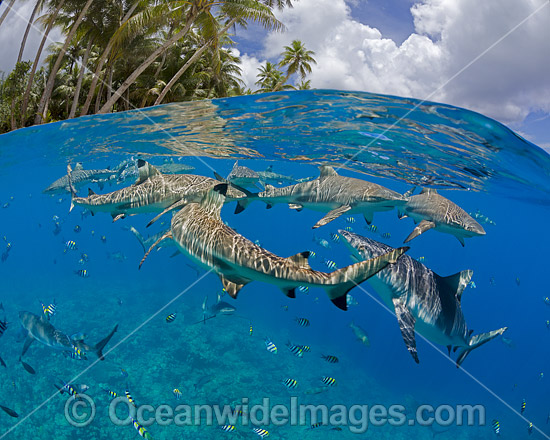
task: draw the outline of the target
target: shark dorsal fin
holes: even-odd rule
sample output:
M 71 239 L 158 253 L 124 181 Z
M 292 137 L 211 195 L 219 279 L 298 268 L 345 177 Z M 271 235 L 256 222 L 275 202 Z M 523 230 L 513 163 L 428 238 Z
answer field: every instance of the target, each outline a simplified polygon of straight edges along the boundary
M 149 163 L 142 159 L 138 159 L 137 163 L 138 167 L 138 178 L 135 183 L 135 185 L 139 185 L 149 178 L 155 175 L 161 175 L 160 171 L 155 167 Z
M 83 170 L 83 166 L 81 162 L 77 162 L 74 167 L 74 171 L 76 171 Z
M 273 171 L 273 167 L 274 166 L 270 165 L 264 170 L 267 172 L 271 172 Z
M 95 195 L 95 192 L 90 188 L 88 188 L 88 196 Z
M 438 194 L 437 190 L 432 188 L 423 188 L 420 194 Z
M 320 178 L 321 180 L 327 177 L 332 176 L 338 176 L 338 174 L 334 169 L 332 166 L 326 166 L 326 165 L 320 167 Z
M 221 183 L 216 185 L 208 191 L 200 203 L 203 208 L 207 211 L 213 216 L 220 218 L 220 213 L 224 203 L 228 187 L 228 184 L 224 183 Z
M 309 269 L 310 269 L 310 264 L 309 266 L 308 258 L 310 255 L 310 251 L 304 251 L 292 256 L 286 259 L 290 261 L 302 268 Z
M 462 294 L 465 288 L 471 280 L 473 274 L 473 270 L 465 270 L 456 274 L 445 277 L 441 277 L 445 283 L 455 294 L 460 303 Z

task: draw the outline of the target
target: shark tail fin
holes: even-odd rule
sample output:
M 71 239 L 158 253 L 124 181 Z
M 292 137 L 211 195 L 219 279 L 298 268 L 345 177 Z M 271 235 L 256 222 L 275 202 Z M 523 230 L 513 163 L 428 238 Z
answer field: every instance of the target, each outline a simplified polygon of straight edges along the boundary
M 173 238 L 171 231 L 168 231 L 156 241 L 151 246 L 147 251 L 144 256 L 140 262 L 138 269 L 139 270 L 152 250 L 156 247 L 159 243 L 168 238 Z
M 105 338 L 100 341 L 93 347 L 96 354 L 100 360 L 104 360 L 104 357 L 102 351 L 103 349 L 113 336 L 115 332 L 116 332 L 118 328 L 118 323 L 109 334 Z
M 140 232 L 136 230 L 133 226 L 130 226 L 129 230 L 133 233 L 140 243 L 143 248 L 144 252 L 148 251 L 147 250 L 145 246 L 145 241 L 143 237 L 140 233 Z
M 214 172 L 214 175 L 217 180 L 223 183 L 226 183 L 246 195 L 246 197 L 241 198 L 237 200 L 237 205 L 234 212 L 236 214 L 238 214 L 245 210 L 248 205 L 253 199 L 258 198 L 258 193 L 254 193 L 242 187 L 231 182 L 224 178 L 216 172 Z
M 498 336 L 503 334 L 507 330 L 507 326 L 499 329 L 484 333 L 472 336 L 467 347 L 461 347 L 456 362 L 457 369 L 463 362 L 469 353 L 476 348 L 477 348 L 488 342 Z
M 396 262 L 399 257 L 409 249 L 407 246 L 394 249 L 380 256 L 339 269 L 331 273 L 331 279 L 333 283 L 324 287 L 331 301 L 339 308 L 343 310 L 347 310 L 347 293 L 354 287 L 360 284 L 377 273 L 388 265 Z

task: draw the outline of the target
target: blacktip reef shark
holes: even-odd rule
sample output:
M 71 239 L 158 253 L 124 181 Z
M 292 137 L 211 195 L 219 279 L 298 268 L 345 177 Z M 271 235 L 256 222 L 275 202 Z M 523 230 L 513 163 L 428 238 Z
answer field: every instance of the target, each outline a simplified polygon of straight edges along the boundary
M 219 183 L 217 180 L 203 176 L 188 174 L 177 175 L 163 174 L 146 161 L 139 159 L 138 164 L 139 177 L 133 185 L 103 195 L 95 194 L 90 188 L 87 197 L 78 197 L 73 187 L 72 194 L 71 211 L 75 204 L 87 208 L 93 213 L 98 212 L 109 212 L 115 221 L 126 216 L 142 213 L 152 213 L 161 212 L 149 224 L 157 220 L 160 216 L 173 209 L 194 201 L 200 201 L 207 191 Z M 229 192 L 227 201 L 239 199 L 244 200 L 245 194 L 232 187 Z M 68 166 L 69 181 L 72 182 L 72 172 Z
M 71 177 L 73 186 L 77 189 L 89 183 L 97 183 L 101 191 L 102 190 L 106 182 L 116 181 L 119 177 L 124 168 L 120 168 L 118 167 L 113 170 L 109 168 L 105 169 L 100 169 L 84 170 L 82 164 L 78 163 L 72 172 L 72 176 Z M 70 192 L 70 187 L 68 175 L 65 175 L 55 181 L 42 191 L 46 194 L 58 194 L 68 192 Z
M 395 262 L 408 248 L 399 248 L 373 259 L 345 267 L 328 274 L 311 269 L 308 262 L 309 250 L 287 258 L 280 257 L 262 248 L 236 232 L 225 224 L 219 216 L 229 184 L 219 184 L 207 193 L 201 202 L 188 204 L 173 216 L 170 231 L 162 240 L 167 237 L 173 239 L 180 251 L 198 265 L 214 271 L 218 274 L 226 291 L 232 298 L 236 298 L 241 288 L 252 281 L 261 281 L 276 285 L 289 297 L 295 298 L 295 288 L 303 286 L 324 288 L 333 304 L 345 311 L 347 307 L 346 300 L 347 292 L 391 263 Z M 145 255 L 140 264 L 141 266 L 156 244 L 154 244 Z
M 411 217 L 418 224 L 408 237 L 403 241 L 406 243 L 430 229 L 434 229 L 454 236 L 458 239 L 462 246 L 464 246 L 464 238 L 482 235 L 486 234 L 484 228 L 464 210 L 454 203 L 442 196 L 434 189 L 424 188 L 420 194 L 408 197 L 407 203 L 398 209 L 398 214 L 399 218 Z M 413 189 L 407 193 L 412 194 Z
M 253 170 L 245 166 L 238 165 L 238 161 L 236 161 L 230 173 L 227 177 L 227 181 L 231 182 L 236 185 L 244 187 L 251 186 L 255 186 L 259 182 L 260 178 L 259 174 Z
M 472 331 L 468 329 L 461 308 L 461 297 L 464 289 L 471 280 L 474 271 L 467 270 L 445 277 L 440 276 L 421 263 L 407 255 L 403 255 L 396 263 L 387 267 L 368 280 L 386 305 L 395 312 L 404 341 L 415 362 L 419 363 L 416 346 L 415 331 L 435 343 L 447 346 L 450 352 L 452 346 L 455 350 L 460 349 L 456 362 L 458 368 L 470 352 L 503 333 L 508 327 L 472 336 Z M 354 260 L 370 259 L 390 252 L 393 248 L 384 244 L 344 230 L 338 230 L 339 234 L 345 239 L 345 244 L 351 249 Z
M 46 346 L 56 350 L 67 351 L 72 351 L 75 347 L 85 352 L 94 352 L 100 360 L 104 360 L 102 350 L 112 337 L 117 330 L 118 326 L 117 324 L 110 333 L 103 339 L 95 345 L 88 345 L 77 335 L 71 337 L 56 329 L 47 319 L 44 315 L 39 316 L 27 311 L 20 311 L 19 318 L 22 326 L 26 332 L 26 337 L 20 359 L 23 357 L 33 342 L 37 341 Z
M 269 209 L 276 203 L 287 203 L 291 209 L 300 211 L 305 207 L 315 210 L 329 212 L 312 227 L 316 228 L 325 225 L 345 213 L 362 213 L 369 225 L 372 221 L 374 212 L 391 210 L 405 204 L 407 199 L 402 195 L 380 185 L 356 178 L 341 176 L 330 166 L 320 166 L 320 178 L 280 188 L 276 188 L 267 184 L 264 191 L 257 194 L 247 193 L 248 197 L 237 206 L 235 213 L 239 213 L 250 201 L 260 200 L 266 203 Z

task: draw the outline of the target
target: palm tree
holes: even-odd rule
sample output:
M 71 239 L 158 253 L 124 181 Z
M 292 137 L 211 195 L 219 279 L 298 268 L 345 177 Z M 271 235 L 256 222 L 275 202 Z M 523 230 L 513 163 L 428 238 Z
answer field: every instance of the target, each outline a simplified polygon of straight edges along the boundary
M 271 92 L 276 90 L 274 89 L 284 83 L 279 89 L 286 89 L 293 88 L 291 85 L 285 84 L 283 73 L 277 69 L 276 65 L 268 61 L 265 66 L 261 66 L 259 69 L 259 72 L 257 76 L 258 80 L 255 84 L 260 86 L 260 89 L 256 92 Z
M 211 16 L 211 8 L 218 6 L 229 17 L 236 17 L 243 18 L 257 22 L 269 29 L 282 29 L 282 24 L 274 16 L 271 9 L 258 0 L 176 0 L 178 1 L 169 2 L 168 6 L 173 8 L 177 7 L 179 12 L 185 8 L 185 16 L 183 20 L 183 27 L 150 55 L 122 84 L 113 95 L 101 109 L 98 113 L 105 113 L 111 110 L 113 105 L 119 98 L 146 68 L 147 69 L 155 60 L 159 56 L 177 41 L 184 37 L 189 31 L 192 25 L 197 21 L 204 23 L 212 23 Z
M 314 52 L 306 49 L 304 45 L 298 40 L 293 40 L 290 46 L 285 46 L 283 54 L 283 58 L 279 63 L 279 67 L 287 67 L 287 71 L 284 80 L 275 87 L 273 91 L 277 91 L 281 89 L 282 85 L 286 83 L 292 74 L 298 73 L 302 81 L 305 79 L 306 75 L 312 71 L 311 64 L 316 64 L 315 60 L 312 56 Z
M 32 26 L 36 15 L 41 9 L 45 5 L 46 0 L 37 0 L 28 21 L 27 26 L 25 30 L 16 64 L 17 63 L 23 60 L 22 59 L 28 35 Z
M 15 2 L 15 0 L 10 0 L 6 8 L 0 17 L 0 26 L 4 20 L 12 8 L 12 7 Z M 0 0 L 0 4 L 2 3 Z
M 48 38 L 50 32 L 53 27 L 59 13 L 64 5 L 65 0 L 60 0 L 56 5 L 54 1 L 50 3 L 50 13 L 41 19 L 46 26 L 46 28 L 39 46 L 29 75 L 25 92 L 23 96 L 21 108 L 21 126 L 25 125 L 27 109 L 32 88 L 34 81 L 35 75 L 44 46 Z
M 62 63 L 65 53 L 77 31 L 79 26 L 91 5 L 92 5 L 93 0 L 87 0 L 87 1 L 80 11 L 74 23 L 73 23 L 67 36 L 64 44 L 52 69 L 49 74 L 48 80 L 38 107 L 35 117 L 35 124 L 40 124 L 44 118 L 49 100 L 53 91 L 55 82 L 55 77 Z M 81 3 L 78 0 L 77 3 Z

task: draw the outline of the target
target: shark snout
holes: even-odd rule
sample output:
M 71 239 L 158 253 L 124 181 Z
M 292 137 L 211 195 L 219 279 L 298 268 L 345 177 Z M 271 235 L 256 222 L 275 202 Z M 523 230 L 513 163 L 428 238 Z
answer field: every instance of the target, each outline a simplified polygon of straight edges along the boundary
M 469 232 L 475 235 L 486 235 L 486 231 L 484 229 L 479 223 L 475 222 L 466 225 L 465 229 Z

